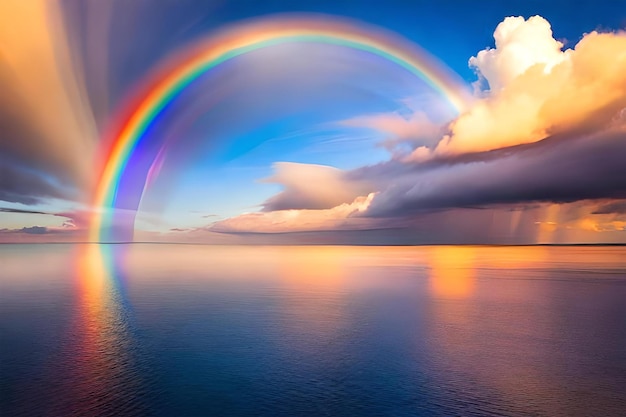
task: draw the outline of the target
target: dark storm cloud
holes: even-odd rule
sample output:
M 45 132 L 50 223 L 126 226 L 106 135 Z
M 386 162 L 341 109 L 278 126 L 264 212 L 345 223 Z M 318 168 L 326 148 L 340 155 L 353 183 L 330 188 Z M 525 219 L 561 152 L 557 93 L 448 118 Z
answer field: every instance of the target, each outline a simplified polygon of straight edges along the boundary
M 37 167 L 37 171 L 46 172 L 53 176 L 70 180 L 71 176 L 67 169 L 68 164 L 55 160 L 40 142 L 41 134 L 27 121 L 20 115 L 20 110 L 26 107 L 24 103 L 20 102 L 18 97 L 5 89 L 3 95 L 0 99 L 0 200 L 28 204 L 33 204 L 47 197 L 60 197 L 61 192 L 32 169 L 24 167 Z M 4 87 L 1 74 L 0 75 L 0 87 Z M 0 64 L 0 74 L 3 68 Z
M 382 179 L 390 172 L 400 176 L 380 193 L 373 201 L 365 215 L 377 217 L 400 216 L 446 208 L 477 207 L 498 204 L 520 204 L 534 202 L 546 202 L 563 203 L 589 199 L 626 198 L 626 134 L 623 129 L 575 139 L 554 138 L 532 146 L 524 146 L 504 152 L 470 156 L 454 161 L 440 161 L 407 173 L 407 168 L 398 162 L 377 166 L 358 174 Z
M 5 159 L 0 159 L 0 200 L 15 203 L 19 203 L 29 205 L 38 203 L 47 198 L 57 198 L 62 199 L 69 197 L 58 185 L 52 183 L 37 172 L 10 164 Z
M 46 215 L 51 214 L 45 212 L 33 210 L 14 209 L 12 208 L 0 208 L 0 212 L 9 213 L 30 214 L 41 214 Z
M 601 205 L 597 209 L 592 212 L 592 214 L 626 214 L 626 200 L 619 200 L 621 201 L 616 201 Z
M 72 227 L 76 227 L 78 223 L 81 225 L 85 223 L 85 212 L 78 211 L 70 212 L 48 212 L 36 210 L 20 209 L 0 207 L 0 213 L 32 214 L 39 215 L 45 215 L 63 218 L 67 220 L 63 224 L 63 226 Z

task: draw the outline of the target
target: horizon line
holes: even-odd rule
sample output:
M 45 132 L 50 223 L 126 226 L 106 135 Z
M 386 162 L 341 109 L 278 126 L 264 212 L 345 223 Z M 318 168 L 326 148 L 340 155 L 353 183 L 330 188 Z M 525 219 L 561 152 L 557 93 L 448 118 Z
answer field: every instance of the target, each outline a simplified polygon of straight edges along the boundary
M 502 247 L 526 247 L 549 246 L 626 246 L 626 242 L 622 243 L 544 243 L 512 244 L 460 243 L 430 243 L 408 244 L 371 244 L 365 243 L 343 244 L 321 243 L 221 243 L 199 242 L 168 242 L 146 241 L 103 242 L 89 242 L 85 241 L 69 242 L 0 242 L 0 245 L 101 245 L 123 245 L 142 244 L 171 245 L 208 246 L 335 246 L 358 247 L 362 246 L 373 247 L 418 247 L 441 246 Z

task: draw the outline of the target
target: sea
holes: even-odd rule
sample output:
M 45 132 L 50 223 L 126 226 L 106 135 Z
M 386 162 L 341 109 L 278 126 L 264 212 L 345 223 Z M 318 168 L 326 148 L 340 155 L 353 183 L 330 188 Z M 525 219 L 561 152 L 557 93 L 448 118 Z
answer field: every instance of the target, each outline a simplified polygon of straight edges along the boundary
M 134 244 L 0 244 L 0 416 L 10 416 L 506 416 L 626 416 L 626 246 L 226 246 L 138 243 Z

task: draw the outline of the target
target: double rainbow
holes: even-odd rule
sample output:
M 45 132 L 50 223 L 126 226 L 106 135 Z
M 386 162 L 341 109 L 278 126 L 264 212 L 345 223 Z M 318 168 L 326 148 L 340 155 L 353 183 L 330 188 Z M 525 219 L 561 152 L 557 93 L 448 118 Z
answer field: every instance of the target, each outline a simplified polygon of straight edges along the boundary
M 383 31 L 352 22 L 326 17 L 275 17 L 241 25 L 194 45 L 172 59 L 152 77 L 130 103 L 126 105 L 126 110 L 115 123 L 117 127 L 106 141 L 108 147 L 103 153 L 103 167 L 95 188 L 93 205 L 98 208 L 91 220 L 89 241 L 100 242 L 106 239 L 103 231 L 111 221 L 112 209 L 116 207 L 119 185 L 133 153 L 154 121 L 177 96 L 203 74 L 221 64 L 249 52 L 276 45 L 290 43 L 308 43 L 331 44 L 371 53 L 394 63 L 420 78 L 444 97 L 457 112 L 462 112 L 466 101 L 463 88 L 446 69 L 426 53 L 411 44 Z

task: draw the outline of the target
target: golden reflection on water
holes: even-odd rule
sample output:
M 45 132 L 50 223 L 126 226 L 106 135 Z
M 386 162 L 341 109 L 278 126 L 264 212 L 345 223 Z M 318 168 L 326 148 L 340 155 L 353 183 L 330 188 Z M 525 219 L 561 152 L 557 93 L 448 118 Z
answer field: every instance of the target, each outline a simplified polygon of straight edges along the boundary
M 512 412 L 516 414 L 527 411 L 526 404 L 520 401 L 516 402 L 520 390 L 531 398 L 540 398 L 548 389 L 558 396 L 563 387 L 555 384 L 552 377 L 541 364 L 557 361 L 545 340 L 551 340 L 559 334 L 558 317 L 545 316 L 538 310 L 519 311 L 520 306 L 525 305 L 532 299 L 536 309 L 550 304 L 551 293 L 544 276 L 554 262 L 544 247 L 455 247 L 432 247 L 430 286 L 433 297 L 430 303 L 430 314 L 437 325 L 430 327 L 430 338 L 433 348 L 433 359 L 444 371 L 444 378 L 450 378 L 451 383 L 457 383 L 456 378 L 479 381 L 481 385 L 509 399 Z M 563 414 L 563 410 L 553 406 L 546 415 Z M 529 343 L 527 337 L 530 332 L 537 338 Z M 560 248 L 552 248 L 550 253 L 559 255 Z M 524 340 L 526 345 L 519 347 L 520 340 Z M 563 256 L 573 258 L 567 251 Z M 536 282 L 529 285 L 529 280 Z
M 327 287 L 335 289 L 339 289 L 344 281 L 346 269 L 345 262 L 346 257 L 344 251 L 338 250 L 336 248 L 324 246 L 325 247 L 294 247 L 286 248 L 284 252 L 275 254 L 280 260 L 281 276 L 286 285 L 302 288 Z
M 475 248 L 471 247 L 435 246 L 430 248 L 429 253 L 429 282 L 432 295 L 437 298 L 460 299 L 467 298 L 473 294 L 475 286 L 475 278 L 476 272 L 474 267 L 475 261 Z
M 524 269 L 535 268 L 547 261 L 548 251 L 547 247 L 537 246 L 526 246 L 522 247 L 508 246 L 491 247 L 487 246 L 482 248 L 477 253 L 476 265 L 478 268 L 512 270 L 520 270 Z
M 505 414 L 574 415 L 578 409 L 590 411 L 594 401 L 608 393 L 619 393 L 622 379 L 609 356 L 620 352 L 619 329 L 626 261 L 622 247 L 220 247 L 184 245 L 120 245 L 116 250 L 124 255 L 122 276 L 111 268 L 111 245 L 81 245 L 73 256 L 56 254 L 44 263 L 39 247 L 32 249 L 40 262 L 32 262 L 33 256 L 16 258 L 16 249 L 6 247 L 0 277 L 0 302 L 11 298 L 10 290 L 32 301 L 32 289 L 49 279 L 66 286 L 67 258 L 78 259 L 76 328 L 58 341 L 60 354 L 53 357 L 49 387 L 52 415 L 96 415 L 104 409 L 110 415 L 128 415 L 140 405 L 135 415 L 152 415 L 153 403 L 171 394 L 178 405 L 191 400 L 201 405 L 210 389 L 221 392 L 221 381 L 209 387 L 198 384 L 193 375 L 227 369 L 244 373 L 248 382 L 259 372 L 285 375 L 305 392 L 321 380 L 375 365 L 371 378 L 378 378 L 391 365 L 418 376 L 404 381 L 405 374 L 395 374 L 394 387 L 422 388 L 450 401 L 460 416 L 476 404 L 482 414 Z M 135 322 L 123 295 L 133 293 L 133 310 L 143 317 Z M 349 377 L 327 389 L 351 387 Z M 617 407 L 624 402 L 616 395 L 605 403 Z M 128 288 L 118 288 L 118 279 L 129 276 Z M 40 387 L 24 396 L 26 403 L 37 396 Z M 293 385 L 276 386 L 288 396 Z M 189 367 L 184 376 L 177 364 Z M 420 375 L 426 375 L 431 382 L 424 384 Z M 186 387 L 199 387 L 191 395 Z
M 120 295 L 115 285 L 115 278 L 109 268 L 106 258 L 111 247 L 103 245 L 84 245 L 78 249 L 77 297 L 78 301 L 77 326 L 75 333 L 75 356 L 72 362 L 74 369 L 68 370 L 76 374 L 76 382 L 73 387 L 74 395 L 70 397 L 72 413 L 88 413 L 93 409 L 97 409 L 102 402 L 110 402 L 112 398 L 118 398 L 115 407 L 121 407 L 125 399 L 119 395 L 124 390 L 128 390 L 128 383 L 133 380 L 133 375 L 127 372 L 131 367 L 128 349 L 131 342 L 124 311 L 120 303 Z
M 318 338 L 327 340 L 336 336 L 349 324 L 347 315 L 345 311 L 345 302 L 349 269 L 346 265 L 346 251 L 333 247 L 287 247 L 273 253 L 279 266 L 280 285 L 284 296 L 278 300 L 281 306 L 287 327 L 296 333 L 301 332 L 305 329 L 308 334 L 315 334 Z

